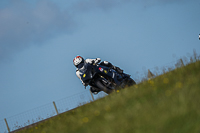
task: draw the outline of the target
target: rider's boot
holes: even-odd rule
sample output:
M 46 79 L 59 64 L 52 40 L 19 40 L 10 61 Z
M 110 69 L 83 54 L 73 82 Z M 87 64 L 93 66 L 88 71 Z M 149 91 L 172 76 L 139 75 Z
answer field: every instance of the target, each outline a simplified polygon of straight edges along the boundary
M 122 81 L 123 79 L 123 70 L 118 67 L 114 66 L 112 66 L 112 70 L 113 68 L 119 75 L 117 77 L 118 81 Z
M 123 75 L 123 70 L 118 67 L 114 66 L 112 68 L 121 75 L 122 73 Z

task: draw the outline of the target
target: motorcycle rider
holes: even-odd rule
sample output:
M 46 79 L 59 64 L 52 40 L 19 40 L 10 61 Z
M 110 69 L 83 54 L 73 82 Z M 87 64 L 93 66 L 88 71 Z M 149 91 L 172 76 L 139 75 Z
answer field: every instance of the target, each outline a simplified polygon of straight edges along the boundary
M 73 63 L 77 69 L 76 70 L 76 74 L 77 76 L 81 81 L 84 86 L 86 86 L 88 85 L 81 80 L 81 76 L 80 76 L 81 74 L 79 70 L 82 64 L 83 65 L 85 63 L 94 64 L 92 63 L 99 64 L 97 63 L 102 62 L 100 64 L 100 65 L 109 67 L 109 68 L 113 69 L 120 74 L 123 74 L 123 70 L 118 67 L 112 65 L 110 62 L 106 61 L 101 62 L 101 58 L 100 60 L 100 58 L 92 59 L 88 59 L 84 60 L 84 58 L 80 56 L 76 56 L 73 60 Z M 98 89 L 93 87 L 90 87 L 91 92 L 96 93 L 94 92 L 98 93 Z

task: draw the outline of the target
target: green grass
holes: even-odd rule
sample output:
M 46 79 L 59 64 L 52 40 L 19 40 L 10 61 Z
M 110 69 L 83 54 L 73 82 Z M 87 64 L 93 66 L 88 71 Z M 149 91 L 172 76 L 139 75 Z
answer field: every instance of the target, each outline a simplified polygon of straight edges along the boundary
M 19 133 L 72 133 L 70 132 L 81 133 L 199 133 L 200 131 L 200 62 L 198 61 L 165 74 L 131 87 L 113 93 L 106 97 L 80 107 L 76 109 L 59 115 L 55 117 L 40 123 L 35 126 L 26 129 L 18 132 Z

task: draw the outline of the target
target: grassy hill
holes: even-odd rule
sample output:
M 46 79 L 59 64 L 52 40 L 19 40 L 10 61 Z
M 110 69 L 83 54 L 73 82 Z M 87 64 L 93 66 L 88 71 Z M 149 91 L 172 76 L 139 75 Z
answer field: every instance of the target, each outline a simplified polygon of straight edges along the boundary
M 59 115 L 55 117 L 40 123 L 30 128 L 18 132 L 21 133 L 73 133 L 71 132 L 80 133 L 144 133 L 200 133 L 200 61 L 196 62 L 167 73 L 129 88 L 124 89 L 117 92 L 113 93 L 106 97 L 80 107 L 76 109 Z

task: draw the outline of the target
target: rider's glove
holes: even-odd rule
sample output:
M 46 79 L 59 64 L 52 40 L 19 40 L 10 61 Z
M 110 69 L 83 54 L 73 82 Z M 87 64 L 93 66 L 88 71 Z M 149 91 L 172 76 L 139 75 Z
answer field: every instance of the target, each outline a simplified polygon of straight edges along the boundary
M 97 64 L 102 60 L 100 58 L 96 58 L 95 62 L 93 63 Z

